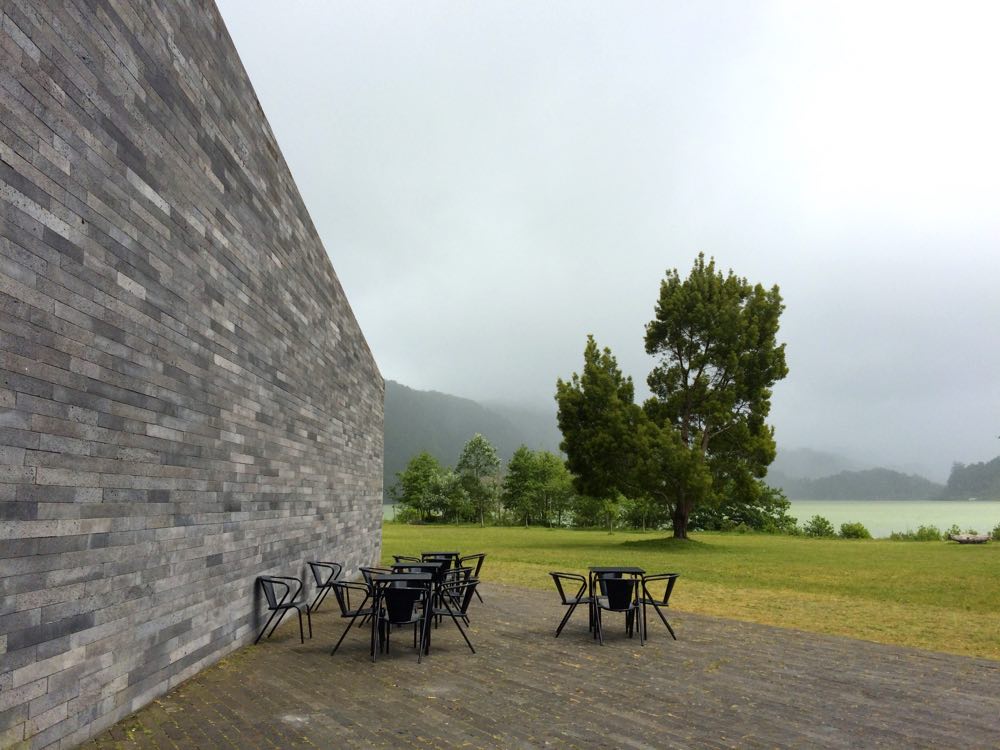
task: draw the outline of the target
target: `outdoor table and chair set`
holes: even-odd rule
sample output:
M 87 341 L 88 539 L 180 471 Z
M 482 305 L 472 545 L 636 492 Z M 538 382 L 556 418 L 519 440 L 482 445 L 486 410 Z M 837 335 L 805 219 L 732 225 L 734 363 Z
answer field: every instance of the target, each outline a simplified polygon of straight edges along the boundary
M 676 634 L 664 614 L 679 573 L 666 573 L 647 575 L 644 569 L 632 566 L 594 566 L 589 568 L 587 577 L 574 573 L 550 572 L 563 604 L 568 608 L 555 633 L 557 638 L 576 609 L 582 605 L 588 610 L 589 628 L 595 639 L 604 644 L 603 612 L 624 614 L 626 633 L 631 638 L 637 629 L 641 645 L 644 645 L 648 632 L 647 608 L 652 607 L 675 641 Z M 662 594 L 653 594 L 663 585 Z
M 295 610 L 299 619 L 300 641 L 304 643 L 303 612 L 312 638 L 311 614 L 317 611 L 332 590 L 342 618 L 350 620 L 330 653 L 335 654 L 354 625 L 370 627 L 370 658 L 375 662 L 379 653 L 388 653 L 391 630 L 411 626 L 419 663 L 430 651 L 432 630 L 446 620 L 453 622 L 472 653 L 476 651 L 468 635 L 469 607 L 474 597 L 482 601 L 478 586 L 485 553 L 462 556 L 456 551 L 423 552 L 419 557 L 396 555 L 389 567 L 360 567 L 361 581 L 340 580 L 343 565 L 333 562 L 308 561 L 315 582 L 315 595 L 311 603 L 299 598 L 304 583 L 296 577 L 262 576 L 257 579 L 271 614 L 254 643 L 259 642 L 266 632 L 269 639 L 286 613 Z M 644 569 L 633 566 L 590 566 L 587 576 L 564 572 L 550 573 L 566 611 L 555 632 L 557 639 L 575 611 L 582 606 L 588 611 L 588 625 L 594 639 L 605 645 L 605 613 L 624 614 L 626 635 L 631 638 L 637 630 L 641 646 L 648 638 L 648 608 L 652 608 L 675 641 L 677 637 L 665 614 L 678 573 L 647 574 Z
M 311 603 L 299 598 L 304 585 L 300 579 L 282 576 L 262 576 L 257 579 L 271 614 L 255 641 L 259 642 L 266 632 L 269 638 L 288 611 L 295 610 L 299 618 L 300 642 L 305 643 L 301 615 L 305 613 L 312 638 L 311 614 L 317 611 L 332 590 L 340 612 L 340 617 L 349 621 L 330 653 L 335 654 L 354 624 L 370 627 L 370 655 L 374 662 L 378 653 L 388 653 L 390 632 L 404 626 L 413 626 L 413 646 L 418 652 L 418 663 L 430 650 L 432 629 L 447 619 L 454 623 L 471 651 L 476 651 L 463 624 L 469 625 L 469 606 L 474 596 L 482 600 L 477 588 L 485 553 L 462 556 L 454 551 L 422 553 L 420 557 L 396 556 L 390 567 L 359 567 L 362 581 L 348 581 L 339 579 L 344 567 L 340 563 L 308 561 L 314 580 L 316 593 Z

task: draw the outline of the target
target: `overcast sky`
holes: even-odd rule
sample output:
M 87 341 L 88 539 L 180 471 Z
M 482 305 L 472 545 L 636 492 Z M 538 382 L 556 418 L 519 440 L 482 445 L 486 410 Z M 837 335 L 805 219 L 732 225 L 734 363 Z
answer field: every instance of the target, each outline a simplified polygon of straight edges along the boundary
M 1000 454 L 1000 43 L 1000 5 L 995 3 L 701 2 L 294 2 L 219 0 L 221 10 L 292 172 L 385 377 L 418 388 L 551 408 L 556 379 L 579 371 L 587 333 L 612 350 L 645 396 L 645 378 L 653 364 L 642 345 L 665 269 L 678 267 L 685 276 L 699 250 L 753 282 L 779 285 L 787 307 L 780 327 L 791 373 L 775 390 L 772 414 L 779 446 L 824 449 L 945 479 L 952 461 L 980 461 Z

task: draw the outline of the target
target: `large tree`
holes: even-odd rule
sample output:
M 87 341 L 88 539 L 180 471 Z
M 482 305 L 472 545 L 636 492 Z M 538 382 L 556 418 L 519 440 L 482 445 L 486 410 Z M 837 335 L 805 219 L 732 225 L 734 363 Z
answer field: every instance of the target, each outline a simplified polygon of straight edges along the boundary
M 686 538 L 689 516 L 697 504 L 717 499 L 720 491 L 752 486 L 752 480 L 762 478 L 775 455 L 773 429 L 766 424 L 773 385 L 787 374 L 783 345 L 776 340 L 783 305 L 777 285 L 769 289 L 736 276 L 731 270 L 725 275 L 716 269 L 714 259 L 707 261 L 700 253 L 689 276 L 683 280 L 676 269 L 668 271 L 661 286 L 654 319 L 646 326 L 646 351 L 660 360 L 646 380 L 653 395 L 644 408 L 655 429 L 648 431 L 647 455 L 651 463 L 644 475 L 649 493 L 671 506 L 675 537 Z

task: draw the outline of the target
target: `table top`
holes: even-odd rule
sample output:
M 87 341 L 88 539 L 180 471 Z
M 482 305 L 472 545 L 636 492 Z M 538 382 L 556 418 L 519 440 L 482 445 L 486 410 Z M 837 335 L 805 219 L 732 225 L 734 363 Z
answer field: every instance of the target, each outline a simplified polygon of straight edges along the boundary
M 371 576 L 373 582 L 388 582 L 411 581 L 419 582 L 420 581 L 432 581 L 433 577 L 431 573 L 378 573 Z
M 400 569 L 408 569 L 425 568 L 438 570 L 448 564 L 446 560 L 426 560 L 417 562 L 411 561 L 407 561 L 393 562 L 390 566 L 393 570 Z
M 456 551 L 452 551 L 438 552 L 433 551 L 431 552 L 421 552 L 421 556 L 427 556 L 456 557 L 460 556 L 460 553 Z
M 594 573 L 616 573 L 640 575 L 644 575 L 646 571 L 643 568 L 631 566 L 594 566 L 589 568 L 589 572 Z

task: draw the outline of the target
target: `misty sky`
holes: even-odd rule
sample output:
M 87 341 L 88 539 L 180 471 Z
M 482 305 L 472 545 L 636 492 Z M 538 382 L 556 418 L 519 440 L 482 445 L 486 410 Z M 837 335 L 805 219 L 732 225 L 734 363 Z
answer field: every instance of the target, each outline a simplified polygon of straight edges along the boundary
M 1000 6 L 995 3 L 552 2 L 368 3 L 219 0 L 219 6 L 292 172 L 385 377 L 416 388 L 551 408 L 556 378 L 579 370 L 587 333 L 612 350 L 643 393 L 652 361 L 643 350 L 643 335 L 667 267 L 687 274 L 698 250 L 753 282 L 780 285 L 787 307 L 781 322 L 790 374 L 775 390 L 772 414 L 779 446 L 832 450 L 944 480 L 952 461 L 986 460 L 1000 453 L 1000 107 L 998 94 Z

